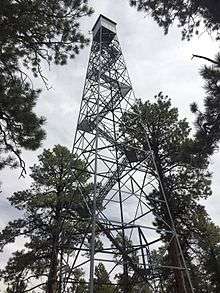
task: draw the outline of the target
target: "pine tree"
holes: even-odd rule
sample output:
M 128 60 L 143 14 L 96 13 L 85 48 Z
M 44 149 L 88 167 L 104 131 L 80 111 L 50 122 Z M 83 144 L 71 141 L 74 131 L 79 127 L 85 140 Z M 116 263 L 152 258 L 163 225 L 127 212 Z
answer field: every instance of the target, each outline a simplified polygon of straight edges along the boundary
M 88 44 L 89 40 L 80 32 L 79 21 L 82 17 L 90 15 L 93 11 L 87 4 L 88 0 L 18 0 L 7 0 L 1 1 L 0 18 L 0 126 L 0 169 L 7 165 L 12 167 L 21 166 L 24 173 L 25 167 L 24 162 L 21 157 L 21 148 L 32 150 L 37 149 L 46 135 L 42 128 L 45 119 L 36 115 L 33 110 L 38 98 L 40 91 L 33 88 L 30 72 L 36 77 L 41 77 L 47 87 L 47 80 L 43 73 L 41 64 L 44 63 L 66 64 L 68 58 L 74 58 L 84 46 Z
M 126 269 L 122 268 L 124 269 L 123 273 L 119 273 L 115 275 L 115 278 L 117 282 L 117 287 L 116 292 L 119 293 L 125 293 L 123 292 L 132 293 L 136 293 L 140 292 L 147 293 L 151 293 L 151 291 L 148 285 L 148 284 L 145 283 L 141 277 L 137 275 L 137 273 L 132 272 L 132 269 L 128 263 L 123 258 L 120 253 L 116 250 L 114 252 L 114 258 L 118 266 L 122 266 L 126 263 Z M 130 239 L 125 235 L 123 236 L 121 232 L 116 236 L 116 240 L 123 248 L 132 261 L 132 263 L 139 267 L 139 258 L 137 252 L 134 248 L 132 240 Z M 112 244 L 112 248 L 114 247 Z
M 205 155 L 211 155 L 218 147 L 218 143 L 220 140 L 220 55 L 218 54 L 214 60 L 211 60 L 212 64 L 211 66 L 206 66 L 201 70 L 201 74 L 205 81 L 205 90 L 207 95 L 204 101 L 205 110 L 202 113 L 198 108 L 195 102 L 191 106 L 192 112 L 196 114 L 196 120 L 195 124 L 197 129 L 196 136 L 198 140 L 201 147 L 199 151 Z
M 204 206 L 198 205 L 194 215 L 193 224 L 193 232 L 192 237 L 190 241 L 190 247 L 192 255 L 191 254 L 192 261 L 197 268 L 196 271 L 200 272 L 201 276 L 197 283 L 199 292 L 209 292 L 216 293 L 220 291 L 220 227 L 216 226 L 212 221 L 205 210 Z
M 198 144 L 190 135 L 190 127 L 185 119 L 181 120 L 178 117 L 178 110 L 171 107 L 171 100 L 159 93 L 156 102 L 151 103 L 148 101 L 143 104 L 140 100 L 129 113 L 128 111 L 124 116 L 121 130 L 128 134 L 128 140 L 133 141 L 135 146 L 148 152 L 148 145 L 145 134 L 147 130 L 150 145 L 152 149 L 160 178 L 163 186 L 182 247 L 184 254 L 189 248 L 187 242 L 192 232 L 190 226 L 197 200 L 208 197 L 211 193 L 210 186 L 210 174 L 207 170 L 208 164 L 208 159 L 197 152 Z M 146 163 L 146 168 L 148 175 L 157 182 L 153 186 L 149 198 L 154 198 L 154 202 L 149 200 L 149 204 L 153 206 L 157 204 L 156 210 L 165 222 L 172 226 L 166 207 L 163 203 L 163 194 L 153 162 L 149 159 Z M 177 244 L 173 240 L 168 249 L 168 261 L 175 266 L 180 266 L 181 261 L 177 256 Z M 183 280 L 179 271 L 174 270 L 175 280 L 171 282 L 168 292 L 181 292 L 182 285 Z M 155 213 L 155 219 L 154 223 L 157 228 L 166 230 L 166 225 Z M 170 243 L 170 234 L 159 231 L 165 243 Z
M 191 0 L 190 1 L 180 0 L 172 1 L 174 0 L 130 0 L 130 5 L 136 7 L 138 11 L 142 11 L 151 15 L 158 25 L 164 29 L 165 34 L 167 34 L 171 25 L 177 23 L 182 30 L 182 39 L 190 40 L 195 34 L 198 35 L 200 31 L 205 29 L 209 34 L 215 35 L 217 41 L 220 41 L 220 2 L 216 0 L 203 0 L 199 1 Z M 196 136 L 199 140 L 198 151 L 202 153 L 206 156 L 210 156 L 217 147 L 220 139 L 220 100 L 219 79 L 220 57 L 219 53 L 214 60 L 208 57 L 197 55 L 193 55 L 193 57 L 201 58 L 206 60 L 212 62 L 212 66 L 204 66 L 200 72 L 205 81 L 206 96 L 204 102 L 205 109 L 204 113 L 200 111 L 195 103 L 192 104 L 191 109 L 197 116 L 196 121 L 197 131 Z
M 193 209 L 194 213 L 189 224 L 191 225 L 185 228 L 191 231 L 190 235 L 187 239 L 187 244 L 188 248 L 185 252 L 185 258 L 189 269 L 195 292 L 206 293 L 215 293 L 219 292 L 219 286 L 220 252 L 219 248 L 220 238 L 220 227 L 216 226 L 212 221 L 208 215 L 204 207 L 198 204 Z M 159 249 L 153 251 L 151 257 L 154 266 L 159 263 L 164 266 L 166 262 L 166 256 L 164 256 L 164 247 L 160 247 Z M 165 292 L 170 292 L 170 284 L 172 281 L 168 275 L 163 275 L 163 284 L 166 290 Z
M 220 38 L 220 4 L 218 0 L 198 0 L 200 1 L 192 0 L 187 1 L 185 0 L 129 0 L 131 6 L 136 7 L 138 11 L 142 11 L 152 16 L 154 20 L 158 23 L 158 25 L 164 29 L 165 34 L 167 34 L 169 29 L 172 24 L 177 23 L 178 27 L 182 28 L 182 38 L 185 39 L 190 40 L 194 34 L 199 34 L 199 31 L 205 28 L 208 32 L 216 34 L 216 39 L 219 40 Z
M 112 285 L 110 280 L 109 277 L 108 273 L 103 263 L 99 263 L 95 268 L 94 288 L 94 293 L 111 293 L 115 292 L 114 285 Z
M 21 147 L 30 150 L 35 150 L 40 147 L 42 141 L 45 137 L 45 132 L 42 127 L 45 121 L 45 118 L 37 116 L 33 111 L 33 109 L 36 104 L 40 91 L 38 90 L 33 90 L 28 83 L 22 81 L 18 78 L 14 76 L 13 78 L 8 78 L 7 74 L 2 76 L 0 71 L 0 145 L 1 146 L 0 153 L 0 170 L 6 166 L 15 167 L 21 166 L 22 170 L 21 176 L 25 173 L 25 164 L 21 157 Z
M 67 291 L 69 293 L 73 293 L 71 292 L 78 293 L 87 293 L 88 291 L 88 285 L 85 280 L 84 278 L 84 274 L 85 274 L 82 269 L 75 269 L 74 272 L 74 282 Z
M 84 196 L 89 193 L 91 187 L 87 184 L 88 174 L 82 161 L 78 160 L 71 154 L 67 148 L 57 145 L 51 150 L 44 150 L 39 157 L 39 164 L 35 165 L 31 168 L 31 177 L 33 180 L 31 187 L 27 190 L 16 192 L 9 198 L 10 203 L 16 208 L 23 212 L 23 217 L 19 219 L 9 223 L 0 235 L 0 242 L 3 249 L 7 244 L 12 243 L 18 238 L 23 236 L 25 240 L 24 249 L 13 253 L 1 275 L 5 282 L 15 287 L 22 282 L 28 289 L 35 288 L 43 288 L 49 293 L 55 293 L 62 284 L 62 277 L 63 272 L 71 274 L 70 268 L 62 262 L 66 255 L 72 251 L 71 249 L 80 241 L 85 229 L 86 221 L 83 225 L 79 215 L 84 208 L 82 196 L 78 187 L 80 183 Z M 74 238 L 72 231 L 78 232 Z

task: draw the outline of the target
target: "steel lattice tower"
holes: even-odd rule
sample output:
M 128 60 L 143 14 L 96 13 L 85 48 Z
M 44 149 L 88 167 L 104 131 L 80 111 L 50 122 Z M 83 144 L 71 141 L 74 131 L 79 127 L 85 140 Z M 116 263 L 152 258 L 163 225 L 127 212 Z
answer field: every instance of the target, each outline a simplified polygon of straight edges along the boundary
M 90 293 L 94 293 L 94 268 L 100 261 L 105 265 L 109 275 L 109 279 L 112 283 L 116 283 L 114 278 L 115 274 L 123 274 L 123 292 L 131 292 L 127 289 L 133 287 L 135 292 L 146 292 L 148 286 L 152 292 L 163 292 L 163 283 L 167 275 L 172 274 L 176 271 L 180 272 L 182 292 L 189 293 L 193 292 L 191 281 L 173 222 L 172 216 L 163 187 L 163 183 L 160 179 L 146 129 L 146 149 L 137 149 L 128 141 L 126 133 L 122 131 L 122 117 L 134 104 L 139 105 L 135 98 L 116 32 L 116 23 L 101 15 L 98 19 L 93 29 L 93 39 L 87 72 L 74 143 L 73 152 L 77 157 L 85 162 L 87 170 L 90 175 L 90 180 L 93 185 L 93 192 L 88 196 L 84 196 L 84 203 L 87 207 L 88 214 L 86 219 L 81 219 L 89 222 L 88 228 L 79 246 L 75 247 L 73 257 L 71 269 L 80 268 L 87 272 L 87 277 Z M 176 249 L 178 262 L 160 265 L 152 257 L 153 250 L 162 244 L 161 236 L 156 230 L 152 223 L 155 217 L 161 218 L 159 209 L 156 204 L 152 204 L 153 199 L 149 197 L 150 185 L 145 163 L 151 159 L 158 177 L 157 181 L 163 197 L 160 202 L 168 212 L 169 220 L 165 233 L 170 235 L 170 242 L 165 249 L 172 245 Z M 135 290 L 137 283 L 139 289 Z M 98 237 L 102 244 L 97 241 Z M 137 114 L 137 119 L 141 119 Z M 119 285 L 115 284 L 115 289 Z

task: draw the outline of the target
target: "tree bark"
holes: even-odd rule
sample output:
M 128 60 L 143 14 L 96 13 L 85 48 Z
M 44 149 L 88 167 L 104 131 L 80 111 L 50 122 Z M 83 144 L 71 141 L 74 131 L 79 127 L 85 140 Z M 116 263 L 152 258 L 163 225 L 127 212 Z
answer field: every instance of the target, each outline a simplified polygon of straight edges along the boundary
M 58 275 L 57 277 L 58 270 L 59 260 L 58 262 L 59 250 L 60 233 L 61 225 L 61 210 L 60 195 L 59 197 L 60 193 L 58 190 L 57 195 L 57 203 L 54 221 L 54 228 L 52 242 L 52 249 L 50 261 L 50 267 L 48 277 L 47 289 L 47 293 L 57 293 L 58 287 Z
M 176 267 L 182 267 L 182 265 L 179 253 L 179 249 L 177 243 L 175 239 L 174 238 L 168 249 L 168 253 L 170 261 L 170 265 Z M 175 292 L 178 293 L 186 293 L 185 282 L 184 275 L 183 277 L 183 272 L 179 269 L 174 269 L 173 272 L 174 272 L 175 286 Z
M 54 237 L 53 242 L 53 247 L 51 257 L 50 268 L 48 278 L 48 285 L 47 292 L 50 293 L 56 293 L 57 291 L 57 274 L 58 266 L 58 262 L 59 244 L 58 246 L 59 241 L 59 237 Z
M 158 174 L 159 175 L 162 186 L 159 187 L 160 191 L 160 194 L 162 194 L 162 188 L 163 188 L 165 195 L 167 199 L 170 210 L 172 216 L 172 210 L 171 199 L 168 195 L 166 184 L 166 181 L 164 177 L 163 170 L 160 159 L 158 153 L 157 147 L 152 146 L 152 150 L 154 151 L 155 161 L 157 166 Z M 182 266 L 181 258 L 179 248 L 176 239 L 174 238 L 171 242 L 168 248 L 168 258 L 170 261 L 170 265 L 176 267 L 181 268 Z M 174 285 L 175 293 L 186 293 L 186 288 L 185 281 L 183 273 L 183 271 L 179 269 L 173 269 L 174 275 L 175 284 Z M 164 211 L 164 219 L 168 224 L 170 227 L 174 228 L 170 217 L 166 207 L 165 205 L 163 209 Z

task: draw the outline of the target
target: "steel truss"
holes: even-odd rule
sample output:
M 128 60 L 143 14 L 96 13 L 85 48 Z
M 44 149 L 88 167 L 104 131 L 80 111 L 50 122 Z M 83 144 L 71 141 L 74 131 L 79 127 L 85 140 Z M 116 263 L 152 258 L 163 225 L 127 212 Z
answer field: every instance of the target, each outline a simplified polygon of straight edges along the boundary
M 69 272 L 64 277 L 65 281 L 62 292 L 67 292 L 68 282 L 71 282 L 71 272 L 80 267 L 85 271 L 90 293 L 94 293 L 94 268 L 100 261 L 104 264 L 108 272 L 109 277 L 106 284 L 110 282 L 115 285 L 115 293 L 119 286 L 114 278 L 116 274 L 122 274 L 124 282 L 121 290 L 128 293 L 131 288 L 136 292 L 148 292 L 143 289 L 149 287 L 152 292 L 163 292 L 163 285 L 167 278 L 174 275 L 175 271 L 180 271 L 184 286 L 182 292 L 193 292 L 189 275 L 172 218 L 172 212 L 169 208 L 163 186 L 159 176 L 154 181 L 149 177 L 146 166 L 150 159 L 155 167 L 155 171 L 158 175 L 157 166 L 150 146 L 146 128 L 146 141 L 147 147 L 140 149 L 135 148 L 133 143 L 128 141 L 127 134 L 123 130 L 123 115 L 138 102 L 135 98 L 118 39 L 116 34 L 101 27 L 98 35 L 93 39 L 84 88 L 73 149 L 73 153 L 80 159 L 86 162 L 86 168 L 90 176 L 90 180 L 93 185 L 93 191 L 88 197 L 82 193 L 84 203 L 87 207 L 88 213 L 85 217 L 77 220 L 86 223 L 87 227 L 78 246 L 73 248 L 73 252 L 66 264 L 69 268 Z M 157 263 L 152 256 L 154 250 L 163 244 L 165 256 L 169 248 L 173 243 L 176 247 L 178 263 L 173 263 L 169 260 L 167 264 Z M 149 196 L 153 184 L 161 190 L 162 197 L 158 202 Z M 155 217 L 164 222 L 166 229 L 160 231 L 152 224 Z M 170 221 L 162 219 L 159 208 L 163 205 L 167 212 Z M 164 246 L 163 234 L 170 235 L 170 242 Z M 137 119 L 141 119 L 137 111 Z

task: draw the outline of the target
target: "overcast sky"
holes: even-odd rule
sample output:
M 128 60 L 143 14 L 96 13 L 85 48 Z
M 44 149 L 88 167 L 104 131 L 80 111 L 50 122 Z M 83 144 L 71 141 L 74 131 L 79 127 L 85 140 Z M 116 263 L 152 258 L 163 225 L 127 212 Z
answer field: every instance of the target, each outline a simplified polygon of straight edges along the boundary
M 154 95 L 162 91 L 172 99 L 173 105 L 178 106 L 181 118 L 186 117 L 193 126 L 193 116 L 190 112 L 189 106 L 194 100 L 201 105 L 204 97 L 203 82 L 198 71 L 204 62 L 200 59 L 191 60 L 192 53 L 213 57 L 217 52 L 219 47 L 211 37 L 204 33 L 189 42 L 181 40 L 181 34 L 179 28 L 173 27 L 165 37 L 162 30 L 150 17 L 138 12 L 134 8 L 129 7 L 128 0 L 92 0 L 91 3 L 95 10 L 93 16 L 84 20 L 81 29 L 87 33 L 94 24 L 100 13 L 117 22 L 117 29 L 119 39 L 136 96 L 144 100 L 152 99 Z M 49 83 L 53 88 L 49 91 L 44 88 L 35 111 L 47 118 L 46 130 L 47 138 L 43 144 L 44 148 L 53 147 L 54 144 L 62 144 L 71 148 L 74 136 L 87 65 L 90 47 L 84 49 L 75 60 L 72 60 L 64 67 L 52 66 L 47 72 Z M 4 170 L 1 175 L 2 187 L 3 191 L 1 195 L 0 210 L 1 215 L 0 220 L 1 225 L 6 224 L 8 220 L 14 218 L 16 213 L 7 203 L 6 197 L 14 191 L 21 190 L 28 187 L 30 180 L 27 175 L 25 179 L 18 179 L 19 170 Z M 220 201 L 218 191 L 220 187 L 220 152 L 211 159 L 211 170 L 213 174 L 213 196 L 204 203 L 215 222 L 220 225 L 220 210 L 219 205 Z M 42 152 L 42 148 L 36 152 L 24 152 L 24 158 L 28 167 L 37 161 L 37 155 Z M 36 86 L 43 87 L 42 81 L 35 80 Z

